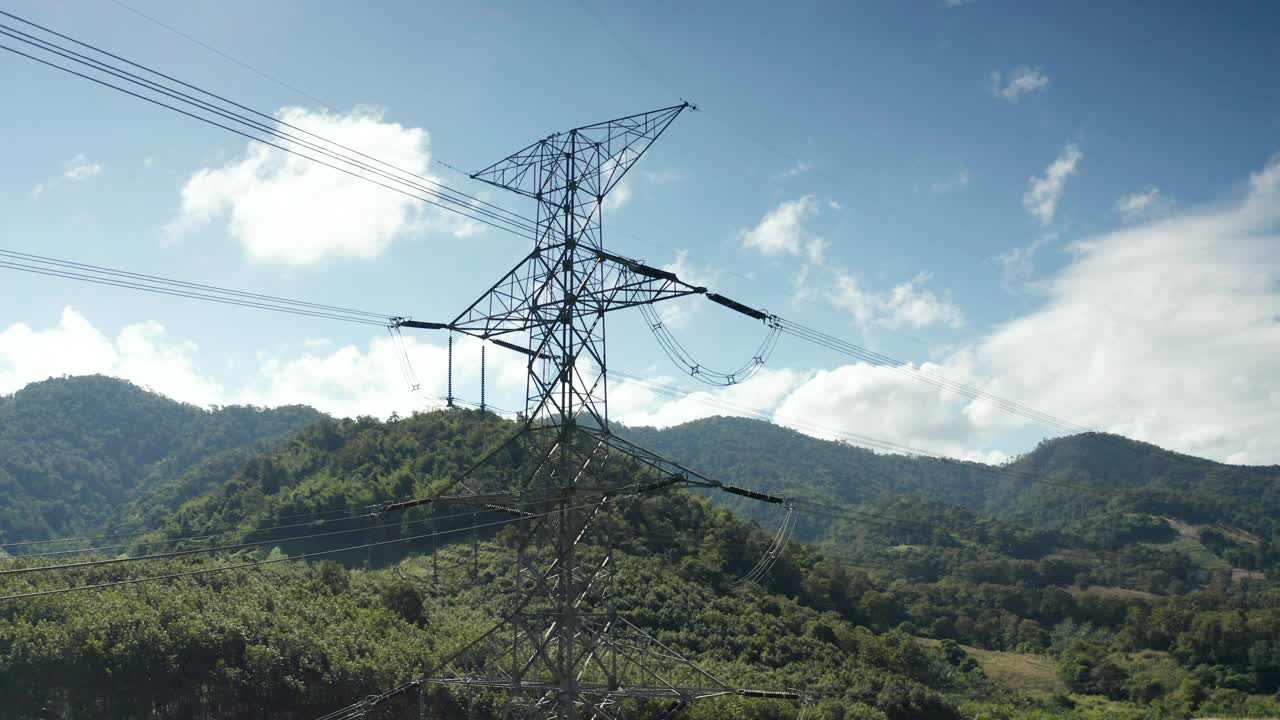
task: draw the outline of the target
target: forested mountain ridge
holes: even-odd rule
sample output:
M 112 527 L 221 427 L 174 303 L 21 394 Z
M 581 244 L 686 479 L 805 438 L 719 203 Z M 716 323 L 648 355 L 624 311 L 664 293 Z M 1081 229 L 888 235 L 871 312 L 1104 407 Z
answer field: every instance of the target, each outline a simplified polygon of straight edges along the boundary
M 1081 522 L 1025 522 L 1054 501 L 1021 477 L 1000 479 L 996 489 L 1027 508 L 997 519 L 983 509 L 1003 498 L 989 488 L 991 468 L 871 453 L 744 421 L 715 419 L 702 422 L 724 434 L 629 430 L 633 438 L 727 482 L 817 499 L 822 509 L 861 508 L 867 514 L 835 519 L 800 511 L 801 526 L 820 546 L 790 543 L 758 587 L 739 581 L 765 553 L 785 510 L 774 505 L 758 516 L 765 530 L 689 493 L 658 494 L 621 504 L 600 517 L 618 553 L 617 609 L 720 673 L 761 686 L 837 689 L 813 708 L 820 718 L 1159 718 L 1280 713 L 1272 695 L 1280 689 L 1280 587 L 1267 579 L 1207 570 L 1190 552 L 1188 515 L 1143 513 L 1126 494 L 1079 506 Z M 510 584 L 512 536 L 492 526 L 472 533 L 469 526 L 505 515 L 419 505 L 393 517 L 368 515 L 369 504 L 434 494 L 516 429 L 514 424 L 487 413 L 457 409 L 391 420 L 323 418 L 260 452 L 212 453 L 157 489 L 181 504 L 146 541 L 220 532 L 216 543 L 253 545 L 218 557 L 157 560 L 0 578 L 0 595 L 130 579 L 387 541 L 386 545 L 334 553 L 340 564 L 290 563 L 0 604 L 0 698 L 0 718 L 314 717 L 363 695 L 399 683 L 501 612 Z M 1155 448 L 1135 466 L 1160 476 L 1144 484 L 1181 488 L 1234 480 L 1236 468 L 1198 461 L 1194 471 Z M 1063 482 L 1098 483 L 1087 456 L 1092 438 L 1067 438 L 1042 445 L 1041 468 Z M 791 704 L 744 701 L 694 706 L 690 718 L 791 720 L 798 710 Z M 1218 526 L 1229 545 L 1214 548 L 1220 563 L 1239 546 L 1262 548 L 1271 540 L 1246 514 L 1237 527 Z M 504 485 L 520 451 L 509 448 L 467 483 L 479 491 Z M 1025 694 L 1003 674 L 999 663 L 1041 667 L 1041 691 Z M 438 715 L 465 717 L 463 698 L 432 696 Z M 272 530 L 310 512 L 325 512 L 323 524 Z M 440 547 L 418 537 L 434 529 L 458 531 Z M 493 717 L 492 696 L 476 698 L 477 719 Z M 614 480 L 635 477 L 635 468 L 610 460 Z M 2 561 L 7 569 L 50 561 L 31 558 Z M 1203 551 L 1214 539 L 1201 528 L 1194 544 Z
M 714 417 L 667 429 L 627 428 L 619 431 L 636 441 L 710 475 L 821 503 L 872 508 L 896 505 L 900 512 L 907 498 L 943 504 L 1036 529 L 1070 533 L 1100 548 L 1119 548 L 1136 541 L 1172 540 L 1180 528 L 1208 526 L 1210 542 L 1257 571 L 1277 560 L 1274 548 L 1280 535 L 1280 466 L 1252 467 L 1225 465 L 1112 435 L 1082 434 L 1043 441 L 1036 449 L 1002 466 L 882 454 L 837 442 L 819 440 L 780 426 L 749 419 Z M 832 523 L 816 520 L 805 528 L 809 540 L 824 539 Z M 759 509 L 735 498 L 717 498 L 738 511 L 759 519 Z
M 9 396 L 0 397 L 0 543 L 92 533 L 111 525 L 135 525 L 152 520 L 225 479 L 226 474 L 214 471 L 243 463 L 252 451 L 262 449 L 325 416 L 302 405 L 268 409 L 237 407 L 206 409 L 179 403 L 121 380 L 100 376 L 84 376 L 36 382 Z

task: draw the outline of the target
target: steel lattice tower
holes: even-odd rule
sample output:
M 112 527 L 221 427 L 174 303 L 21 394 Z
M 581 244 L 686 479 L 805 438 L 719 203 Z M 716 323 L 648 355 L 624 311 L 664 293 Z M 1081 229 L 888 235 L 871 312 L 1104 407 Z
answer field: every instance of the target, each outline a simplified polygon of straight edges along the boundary
M 526 404 L 520 432 L 509 441 L 523 462 L 509 484 L 510 513 L 520 515 L 512 608 L 505 621 L 420 682 L 506 690 L 505 717 L 624 718 L 624 697 L 666 698 L 664 718 L 676 714 L 695 699 L 731 694 L 796 697 L 795 693 L 743 690 L 729 686 L 617 615 L 607 599 L 613 561 L 605 535 L 593 523 L 606 501 L 679 485 L 716 487 L 774 502 L 780 500 L 720 484 L 616 437 L 609 431 L 605 318 L 612 311 L 698 294 L 763 321 L 765 314 L 681 281 L 676 275 L 606 251 L 603 245 L 602 207 L 606 196 L 690 103 L 682 104 L 585 126 L 543 138 L 470 177 L 536 201 L 537 210 L 534 250 L 450 323 L 403 321 L 401 326 L 449 330 L 480 338 L 528 356 Z M 603 468 L 609 463 L 641 478 L 628 486 L 607 488 Z M 541 502 L 538 513 L 514 509 Z

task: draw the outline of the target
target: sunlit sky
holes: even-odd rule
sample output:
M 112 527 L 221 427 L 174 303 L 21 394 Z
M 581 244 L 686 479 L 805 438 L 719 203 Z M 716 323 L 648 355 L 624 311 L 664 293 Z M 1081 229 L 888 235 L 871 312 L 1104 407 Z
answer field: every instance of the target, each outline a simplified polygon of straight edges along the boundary
M 701 109 L 681 116 L 605 204 L 606 245 L 740 300 L 1067 420 L 1233 463 L 1280 463 L 1280 83 L 1280 15 L 1266 4 L 930 2 L 725 3 L 215 2 L 16 1 L 10 11 L 385 159 L 420 167 L 447 184 L 528 215 L 529 201 L 478 185 L 443 163 L 474 171 L 553 131 L 689 100 Z M 476 226 L 322 167 L 289 161 L 244 139 L 6 53 L 0 53 L 2 248 L 422 319 L 449 320 L 529 250 L 530 240 Z M 445 386 L 443 336 L 415 331 L 404 344 L 422 387 L 414 393 L 399 368 L 401 348 L 380 329 L 259 312 L 0 270 L 0 394 L 60 374 L 108 373 L 197 405 L 306 403 L 338 415 L 406 413 L 438 405 Z M 1001 461 L 1060 431 L 786 336 L 759 375 L 727 390 L 699 386 L 663 355 L 637 316 L 610 317 L 610 367 L 705 394 L 675 400 L 633 383 L 611 385 L 611 416 L 626 423 L 669 425 L 743 406 L 824 437 L 867 436 L 932 452 Z M 696 297 L 664 313 L 677 337 L 708 367 L 735 367 L 750 357 L 765 329 Z M 523 406 L 522 359 L 491 349 L 488 400 L 501 408 Z M 463 344 L 456 365 L 458 395 L 478 401 L 477 348 Z

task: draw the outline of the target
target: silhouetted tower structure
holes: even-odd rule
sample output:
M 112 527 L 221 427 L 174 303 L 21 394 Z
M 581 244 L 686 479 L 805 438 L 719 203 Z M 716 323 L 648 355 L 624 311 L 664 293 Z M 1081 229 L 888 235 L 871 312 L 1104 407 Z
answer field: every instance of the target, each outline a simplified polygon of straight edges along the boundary
M 405 321 L 401 325 L 466 333 L 528 357 L 526 400 L 521 431 L 512 441 L 524 461 L 510 486 L 508 512 L 521 516 L 515 572 L 516 594 L 505 622 L 420 683 L 500 689 L 508 693 L 504 717 L 625 717 L 625 697 L 665 698 L 664 716 L 672 716 L 696 699 L 728 694 L 792 697 L 796 694 L 735 689 L 661 644 L 614 612 L 607 598 L 612 556 L 592 522 L 608 499 L 599 489 L 608 482 L 602 467 L 621 460 L 645 475 L 624 491 L 635 494 L 683 485 L 717 487 L 734 491 L 614 436 L 609 428 L 606 338 L 606 318 L 612 311 L 698 294 L 762 321 L 767 315 L 682 281 L 672 273 L 608 252 L 603 245 L 602 210 L 606 196 L 690 103 L 681 104 L 555 133 L 470 176 L 535 201 L 537 209 L 535 246 L 517 265 L 448 324 Z M 503 657 L 500 667 L 481 658 Z

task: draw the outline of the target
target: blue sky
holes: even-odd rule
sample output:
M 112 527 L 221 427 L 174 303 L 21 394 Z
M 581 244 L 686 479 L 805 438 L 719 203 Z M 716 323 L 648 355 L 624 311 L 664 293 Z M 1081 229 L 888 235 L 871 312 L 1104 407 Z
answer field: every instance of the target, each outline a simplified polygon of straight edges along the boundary
M 690 99 L 703 111 L 683 115 L 629 176 L 623 198 L 606 207 L 606 241 L 615 251 L 673 267 L 723 293 L 1079 423 L 1234 462 L 1280 463 L 1277 316 L 1280 87 L 1274 82 L 1280 15 L 1263 5 L 966 2 L 756 3 L 376 3 L 164 3 L 130 0 L 131 5 L 302 91 L 285 88 L 108 0 L 13 3 L 11 11 L 261 109 L 396 156 L 465 191 L 481 190 L 438 162 L 475 170 L 552 131 Z M 8 55 L 0 58 L 8 112 L 1 115 L 3 247 L 238 288 L 432 319 L 450 318 L 526 250 L 525 241 L 493 231 L 472 232 L 431 213 L 252 151 L 241 138 Z M 53 374 L 108 371 L 196 404 L 308 402 L 338 414 L 403 412 L 435 402 L 410 393 L 394 364 L 395 348 L 364 328 L 209 306 L 5 271 L 0 286 L 0 393 Z M 994 459 L 1025 451 L 1052 431 L 785 337 L 769 367 L 751 382 L 703 397 L 777 414 L 777 421 L 830 437 L 853 432 L 932 451 Z M 755 347 L 761 328 L 696 299 L 668 316 L 690 348 L 710 365 L 734 366 Z M 694 388 L 661 354 L 636 317 L 611 323 L 613 368 Z M 664 425 L 724 410 L 693 400 L 667 402 L 639 385 L 614 391 L 614 417 Z M 440 338 L 418 336 L 408 346 L 427 395 L 443 390 Z M 497 358 L 492 401 L 516 406 L 523 389 L 517 360 Z M 519 199 L 486 191 L 486 198 L 527 214 Z M 474 373 L 462 367 L 461 391 L 475 399 Z

